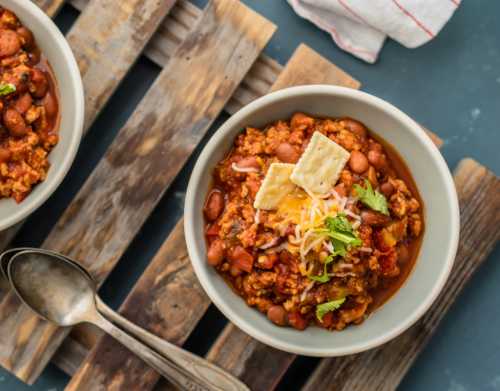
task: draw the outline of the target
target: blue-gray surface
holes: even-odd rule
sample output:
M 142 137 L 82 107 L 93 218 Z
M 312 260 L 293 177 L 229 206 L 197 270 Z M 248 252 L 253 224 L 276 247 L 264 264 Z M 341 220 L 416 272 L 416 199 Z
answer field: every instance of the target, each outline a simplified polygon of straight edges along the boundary
M 499 0 L 471 0 L 464 2 L 451 21 L 434 41 L 416 50 L 408 50 L 393 42 L 387 42 L 376 65 L 368 65 L 339 50 L 328 36 L 294 14 L 284 0 L 243 0 L 250 6 L 276 23 L 279 29 L 266 49 L 267 53 L 284 64 L 301 41 L 306 43 L 363 82 L 363 89 L 393 103 L 424 125 L 439 134 L 446 141 L 442 151 L 451 169 L 461 159 L 468 155 L 500 174 L 500 8 Z M 401 385 L 400 390 L 439 390 L 460 391 L 479 390 L 500 391 L 500 251 L 498 247 L 473 278 Z M 39 244 L 102 155 L 116 133 L 157 75 L 159 69 L 146 59 L 141 58 L 116 93 L 84 141 L 72 170 L 63 184 L 45 205 L 32 216 L 16 240 L 16 244 Z M 104 299 L 115 307 L 120 304 L 180 215 L 187 178 L 193 163 L 192 158 L 141 231 L 101 290 Z M 203 354 L 226 321 L 212 306 L 202 321 L 211 324 L 203 333 L 196 331 L 187 343 L 188 349 Z M 280 385 L 279 390 L 292 390 L 297 388 L 317 363 L 316 359 L 300 358 Z M 31 390 L 62 390 L 69 378 L 50 365 Z M 0 390 L 19 390 L 30 389 L 2 369 L 0 375 Z M 66 5 L 56 20 L 60 28 L 65 32 L 79 13 Z M 206 0 L 196 0 L 197 5 L 203 6 Z

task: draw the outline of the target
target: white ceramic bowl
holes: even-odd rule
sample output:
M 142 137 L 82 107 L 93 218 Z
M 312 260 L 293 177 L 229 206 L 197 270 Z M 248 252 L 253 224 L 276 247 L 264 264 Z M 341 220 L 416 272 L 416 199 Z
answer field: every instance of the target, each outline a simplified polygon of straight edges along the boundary
M 292 353 L 315 356 L 337 356 L 356 353 L 381 345 L 400 334 L 420 318 L 433 302 L 443 287 L 453 265 L 459 237 L 459 209 L 454 183 L 446 164 L 439 151 L 419 125 L 392 105 L 369 94 L 351 89 L 324 85 L 315 85 L 290 88 L 273 93 L 256 100 L 240 110 L 221 126 L 203 150 L 193 170 L 187 190 L 185 206 L 185 237 L 190 258 L 197 276 L 205 291 L 218 308 L 238 327 L 261 342 Z M 236 136 L 247 125 L 259 127 L 278 119 L 288 118 L 297 110 L 315 115 L 336 117 L 347 116 L 360 120 L 395 147 L 403 157 L 412 173 L 424 202 L 426 228 L 420 253 L 414 269 L 404 284 L 394 296 L 359 326 L 351 326 L 340 332 L 332 332 L 316 327 L 310 327 L 303 331 L 276 326 L 255 309 L 248 307 L 242 299 L 237 296 L 206 261 L 206 247 L 203 229 L 204 224 L 202 210 L 214 167 L 228 152 Z
M 38 46 L 47 58 L 54 72 L 59 93 L 59 107 L 61 117 L 59 131 L 60 138 L 58 143 L 49 155 L 50 167 L 46 180 L 36 185 L 31 193 L 19 205 L 12 199 L 0 198 L 0 232 L 26 217 L 46 201 L 59 185 L 72 164 L 80 143 L 82 133 L 84 117 L 84 99 L 83 88 L 80 73 L 76 61 L 70 48 L 64 37 L 49 17 L 30 0 L 0 0 L 0 6 L 7 8 L 16 14 L 24 25 L 32 31 Z

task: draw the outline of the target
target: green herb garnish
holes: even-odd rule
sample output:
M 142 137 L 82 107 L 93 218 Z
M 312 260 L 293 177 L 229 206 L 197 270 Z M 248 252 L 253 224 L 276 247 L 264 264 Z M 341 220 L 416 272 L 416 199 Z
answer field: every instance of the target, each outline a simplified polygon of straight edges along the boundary
M 324 266 L 323 274 L 318 276 L 309 276 L 309 279 L 322 283 L 325 283 L 329 281 L 331 279 L 330 278 L 327 272 L 327 265 L 332 262 L 333 262 L 334 258 L 332 254 L 325 259 Z
M 332 254 L 325 260 L 323 273 L 318 276 L 308 276 L 309 279 L 322 283 L 326 283 L 331 279 L 327 272 L 327 265 L 333 262 L 334 258 L 338 256 L 345 257 L 347 254 L 347 246 L 349 245 L 355 247 L 359 246 L 363 243 L 357 236 L 345 214 L 341 213 L 334 217 L 327 217 L 325 220 L 326 229 L 322 229 L 321 232 L 325 232 L 330 238 L 334 250 Z
M 355 247 L 359 246 L 363 243 L 357 236 L 354 232 L 352 226 L 343 213 L 339 213 L 336 217 L 327 217 L 325 220 L 325 224 L 328 230 L 328 234 L 332 239 L 332 244 L 334 245 L 334 249 L 337 249 L 337 247 L 342 247 L 338 244 L 350 245 Z
M 344 297 L 339 299 L 331 301 L 317 305 L 316 310 L 316 315 L 319 321 L 321 322 L 323 321 L 323 317 L 329 312 L 333 311 L 339 308 L 345 302 L 346 298 Z
M 371 183 L 365 178 L 365 183 L 366 189 L 357 184 L 354 185 L 354 188 L 358 197 L 361 202 L 370 208 L 376 211 L 380 212 L 385 215 L 389 215 L 389 212 L 386 198 L 380 193 L 372 188 Z
M 7 95 L 16 91 L 16 89 L 15 85 L 10 83 L 4 84 L 0 83 L 0 96 L 2 96 Z

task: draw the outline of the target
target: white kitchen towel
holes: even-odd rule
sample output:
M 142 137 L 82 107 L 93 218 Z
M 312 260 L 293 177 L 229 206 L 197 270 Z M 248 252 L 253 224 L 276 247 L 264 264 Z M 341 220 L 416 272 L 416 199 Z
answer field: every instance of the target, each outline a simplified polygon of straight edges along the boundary
M 435 37 L 457 9 L 461 0 L 287 0 L 298 15 L 309 20 L 316 25 L 329 33 L 340 48 L 370 63 L 375 62 L 387 36 L 397 41 L 408 48 L 415 48 L 427 42 Z

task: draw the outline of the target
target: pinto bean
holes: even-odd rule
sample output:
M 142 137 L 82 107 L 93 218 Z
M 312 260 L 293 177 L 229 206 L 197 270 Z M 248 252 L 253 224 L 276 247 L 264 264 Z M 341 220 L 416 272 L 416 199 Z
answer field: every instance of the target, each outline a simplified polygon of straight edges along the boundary
M 34 37 L 31 31 L 25 27 L 24 26 L 19 28 L 16 31 L 19 36 L 21 39 L 22 46 L 29 49 L 33 46 L 34 42 Z
M 375 150 L 370 150 L 367 155 L 368 159 L 368 160 L 376 169 L 380 169 L 384 168 L 387 164 L 386 156 L 382 152 Z
M 32 105 L 33 101 L 32 96 L 28 93 L 26 93 L 22 95 L 15 101 L 14 106 L 14 108 L 21 114 L 25 114 Z
M 221 263 L 224 258 L 224 245 L 222 240 L 220 239 L 215 239 L 210 245 L 210 246 L 207 252 L 207 259 L 209 264 L 213 266 L 217 266 Z
M 254 168 L 259 169 L 260 167 L 256 157 L 254 156 L 248 156 L 250 157 L 246 157 L 236 163 L 236 166 L 240 168 Z
M 300 154 L 291 144 L 284 142 L 280 144 L 279 144 L 275 151 L 276 154 L 279 160 L 286 163 L 295 163 L 299 160 Z
M 15 31 L 10 30 L 6 29 L 0 29 L 0 57 L 2 58 L 11 56 L 15 54 L 20 50 L 21 46 L 21 42 L 18 35 Z
M 223 211 L 224 207 L 224 198 L 222 192 L 219 190 L 213 190 L 210 194 L 208 198 L 204 208 L 204 212 L 206 217 L 209 221 L 213 221 L 217 219 Z
M 387 197 L 389 197 L 393 194 L 395 190 L 393 184 L 388 181 L 383 183 L 382 183 L 380 187 L 380 191 Z
M 10 150 L 6 149 L 7 148 L 0 147 L 0 163 L 5 163 L 10 160 L 11 156 L 12 155 Z
M 9 130 L 10 134 L 16 137 L 20 137 L 24 136 L 27 132 L 28 128 L 23 118 L 19 112 L 15 109 L 9 108 L 4 112 L 3 116 L 3 120 L 4 124 L 7 128 Z
M 52 92 L 48 91 L 42 101 L 46 113 L 49 118 L 52 118 L 56 116 L 58 111 L 58 106 L 57 101 Z
M 343 120 L 345 128 L 348 130 L 361 138 L 366 138 L 367 134 L 367 129 L 364 124 L 356 120 L 349 118 L 344 118 Z
M 34 97 L 39 98 L 44 97 L 48 90 L 48 82 L 44 72 L 34 67 L 31 72 L 31 80 L 30 91 Z
M 349 166 L 354 173 L 360 174 L 364 172 L 368 169 L 369 165 L 367 157 L 361 152 L 356 150 L 355 150 L 351 152 L 349 162 Z
M 279 326 L 285 326 L 287 323 L 287 313 L 283 306 L 279 305 L 272 305 L 267 311 L 267 315 L 268 319 L 272 321 L 274 323 Z
M 362 222 L 368 225 L 373 226 L 377 226 L 384 225 L 390 222 L 390 217 L 374 211 L 370 210 L 364 210 L 361 212 L 361 216 Z
M 297 311 L 288 314 L 288 321 L 291 326 L 299 330 L 303 330 L 307 327 L 308 323 L 306 319 Z

